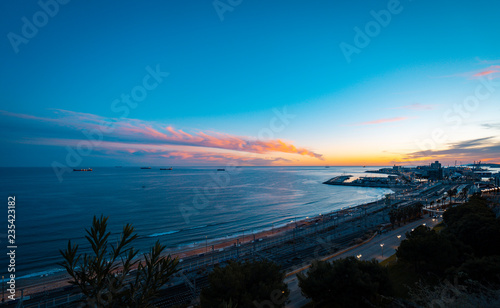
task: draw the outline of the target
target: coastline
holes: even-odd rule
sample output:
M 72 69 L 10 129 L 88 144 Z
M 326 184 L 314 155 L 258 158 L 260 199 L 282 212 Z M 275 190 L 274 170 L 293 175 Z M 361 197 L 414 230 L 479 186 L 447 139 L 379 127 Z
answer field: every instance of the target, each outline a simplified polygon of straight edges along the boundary
M 247 245 L 253 241 L 255 236 L 255 240 L 266 238 L 266 239 L 285 236 L 296 227 L 300 228 L 308 225 L 319 223 L 325 219 L 330 220 L 334 216 L 343 216 L 356 213 L 362 209 L 366 209 L 384 202 L 382 198 L 374 202 L 364 203 L 345 208 L 337 209 L 324 214 L 291 222 L 285 225 L 274 228 L 270 230 L 264 230 L 257 232 L 252 235 L 252 233 L 226 238 L 215 239 L 210 242 L 210 248 L 208 251 L 210 254 L 212 245 L 215 251 L 222 249 L 226 249 L 236 245 L 237 241 L 241 245 Z M 22 283 L 23 287 L 17 290 L 23 289 L 25 296 L 70 286 L 70 280 L 65 270 L 42 277 L 37 276 L 22 279 Z M 193 247 L 176 248 L 166 249 L 163 254 L 181 259 L 203 254 L 207 252 L 207 247 L 201 242 L 199 242 Z M 353 223 L 349 220 L 342 223 Z M 394 192 L 398 189 L 392 189 Z

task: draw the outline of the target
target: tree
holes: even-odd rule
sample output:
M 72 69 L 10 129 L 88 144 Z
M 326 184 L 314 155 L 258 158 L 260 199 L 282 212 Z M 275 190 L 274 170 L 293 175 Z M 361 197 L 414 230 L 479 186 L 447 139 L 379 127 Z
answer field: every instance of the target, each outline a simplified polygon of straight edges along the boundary
M 178 259 L 172 259 L 170 255 L 166 257 L 160 256 L 165 248 L 157 241 L 148 254 L 144 254 L 144 260 L 135 259 L 139 251 L 134 249 L 131 244 L 138 236 L 130 224 L 124 225 L 120 240 L 114 245 L 107 242 L 111 233 L 107 231 L 107 217 L 102 216 L 98 219 L 94 216 L 92 226 L 85 237 L 91 247 L 92 253 L 78 254 L 79 245 L 73 245 L 69 240 L 67 249 L 60 252 L 64 259 L 60 265 L 64 267 L 72 279 L 70 283 L 77 286 L 84 295 L 83 301 L 86 307 L 152 307 L 152 301 L 157 295 L 161 287 L 166 284 L 171 276 L 178 271 L 176 268 L 178 263 Z
M 451 205 L 451 202 L 453 193 L 453 189 L 449 189 L 447 192 L 447 196 L 449 197 L 449 205 Z
M 468 188 L 466 187 L 465 187 L 461 190 L 460 194 L 464 197 L 462 198 L 466 199 L 468 195 Z
M 406 301 L 404 302 L 399 301 L 399 307 L 452 307 L 456 308 L 467 307 L 500 307 L 500 293 L 498 289 L 472 281 L 468 281 L 464 284 L 455 284 L 445 280 L 435 285 L 431 285 L 420 282 L 410 289 L 410 303 Z
M 394 225 L 397 220 L 397 210 L 395 209 L 391 209 L 389 213 L 388 213 L 391 225 L 392 225 L 393 228 L 394 226 Z
M 299 285 L 303 295 L 313 300 L 314 304 L 330 307 L 353 307 L 380 306 L 383 301 L 383 296 L 389 296 L 393 294 L 393 290 L 389 278 L 387 268 L 380 266 L 376 260 L 366 261 L 361 261 L 353 257 L 350 257 L 329 262 L 317 261 L 313 262 L 307 274 L 297 274 Z
M 495 217 L 495 213 L 488 207 L 485 199 L 478 197 L 472 197 L 470 201 L 466 203 L 449 209 L 443 215 L 443 219 L 446 225 L 446 233 L 452 234 L 458 238 L 463 243 L 472 247 L 476 256 L 500 255 L 500 247 L 498 244 L 500 241 L 500 221 Z
M 446 224 L 451 227 L 456 223 L 464 219 L 466 215 L 475 214 L 485 217 L 490 217 L 494 219 L 495 215 L 488 206 L 487 202 L 484 198 L 476 197 L 472 197 L 468 202 L 459 206 L 450 209 L 446 211 L 443 215 L 443 219 Z
M 406 239 L 402 241 L 396 253 L 398 260 L 412 264 L 416 272 L 421 273 L 432 272 L 438 274 L 443 274 L 446 269 L 459 264 L 459 251 L 456 244 L 453 239 L 437 233 L 426 226 L 421 225 L 410 232 L 406 234 Z
M 458 276 L 462 278 L 462 280 L 468 279 L 480 282 L 486 284 L 492 284 L 498 287 L 500 284 L 500 256 L 486 256 L 488 257 L 477 258 L 468 260 L 461 265 L 457 270 Z
M 245 262 L 230 262 L 224 267 L 216 267 L 208 276 L 208 286 L 202 290 L 200 299 L 202 307 L 213 308 L 219 308 L 229 304 L 242 308 L 261 306 L 268 307 L 284 307 L 289 294 L 288 286 L 284 282 L 285 274 L 277 264 L 266 260 L 265 261 Z

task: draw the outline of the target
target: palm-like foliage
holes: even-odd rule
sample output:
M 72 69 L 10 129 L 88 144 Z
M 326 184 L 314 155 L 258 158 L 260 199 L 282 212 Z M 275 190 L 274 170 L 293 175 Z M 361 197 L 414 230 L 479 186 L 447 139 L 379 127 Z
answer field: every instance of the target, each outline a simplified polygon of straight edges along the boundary
M 390 222 L 394 225 L 397 221 L 400 226 L 401 222 L 405 223 L 409 220 L 412 220 L 416 218 L 421 217 L 421 210 L 423 206 L 423 204 L 419 202 L 418 202 L 411 205 L 399 208 L 395 208 L 390 211 L 389 214 Z
M 92 253 L 78 254 L 79 247 L 69 241 L 67 249 L 60 252 L 64 259 L 60 265 L 64 267 L 71 277 L 70 283 L 77 286 L 84 296 L 83 301 L 87 307 L 151 307 L 151 302 L 157 295 L 160 289 L 177 270 L 178 259 L 172 259 L 169 254 L 166 258 L 161 255 L 165 247 L 158 242 L 151 248 L 149 253 L 144 255 L 144 262 L 136 258 L 139 252 L 130 245 L 138 237 L 132 225 L 128 224 L 124 226 L 120 239 L 115 245 L 109 244 L 108 240 L 111 233 L 107 231 L 107 216 L 98 218 L 94 216 L 92 226 L 85 237 L 91 246 Z

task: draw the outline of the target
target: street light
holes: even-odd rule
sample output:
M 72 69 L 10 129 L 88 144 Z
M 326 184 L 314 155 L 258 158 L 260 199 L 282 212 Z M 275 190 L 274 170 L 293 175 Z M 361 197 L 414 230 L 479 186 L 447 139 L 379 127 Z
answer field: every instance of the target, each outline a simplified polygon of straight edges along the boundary
M 359 254 L 355 256 L 357 257 L 357 258 L 359 261 L 362 256 L 362 254 Z
M 383 257 L 383 251 L 384 243 L 383 243 L 381 244 L 380 244 L 382 252 L 382 259 Z
M 397 238 L 400 239 L 401 237 L 401 235 L 397 235 Z

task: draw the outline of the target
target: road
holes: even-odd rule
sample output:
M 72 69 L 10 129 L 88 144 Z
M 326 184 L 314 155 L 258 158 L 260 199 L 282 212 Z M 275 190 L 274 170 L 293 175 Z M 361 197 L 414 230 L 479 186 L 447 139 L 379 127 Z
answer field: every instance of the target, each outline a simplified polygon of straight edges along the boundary
M 409 223 L 389 232 L 376 236 L 371 240 L 364 244 L 342 253 L 333 255 L 331 258 L 327 257 L 331 260 L 353 256 L 358 256 L 362 260 L 366 260 L 375 259 L 381 261 L 394 254 L 401 241 L 405 238 L 405 233 L 420 225 L 425 224 L 430 227 L 433 227 L 438 224 L 441 220 L 425 217 L 416 221 Z M 298 308 L 302 307 L 310 301 L 302 295 L 298 284 L 297 273 L 289 276 L 285 279 L 290 291 L 289 302 L 286 306 L 288 308 Z M 303 269 L 302 273 L 307 272 L 307 269 Z M 397 237 L 401 234 L 400 238 Z

